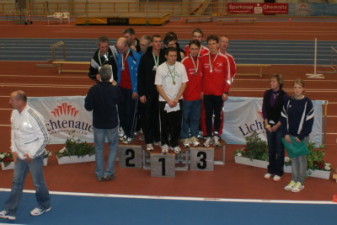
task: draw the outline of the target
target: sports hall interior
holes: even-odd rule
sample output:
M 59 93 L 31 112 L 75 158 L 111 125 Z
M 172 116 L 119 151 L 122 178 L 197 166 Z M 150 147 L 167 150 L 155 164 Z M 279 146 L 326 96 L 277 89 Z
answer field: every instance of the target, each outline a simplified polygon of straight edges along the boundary
M 292 82 L 299 77 L 306 83 L 306 95 L 313 100 L 324 100 L 328 102 L 324 109 L 324 125 L 322 134 L 326 151 L 326 161 L 330 162 L 336 174 L 337 162 L 337 90 L 336 55 L 337 41 L 337 16 L 302 16 L 283 14 L 279 15 L 233 14 L 228 13 L 228 4 L 232 1 L 222 0 L 197 0 L 151 1 L 132 0 L 124 1 L 84 0 L 80 1 L 74 0 L 50 1 L 29 0 L 25 1 L 25 8 L 20 8 L 11 1 L 0 1 L 0 87 L 0 140 L 2 153 L 10 150 L 10 119 L 11 109 L 8 103 L 10 93 L 15 90 L 22 89 L 31 97 L 64 96 L 85 96 L 88 90 L 94 83 L 85 73 L 63 72 L 59 74 L 57 67 L 51 65 L 52 51 L 49 44 L 55 41 L 71 41 L 76 44 L 86 40 L 91 40 L 92 52 L 85 56 L 89 61 L 96 48 L 95 41 L 99 36 L 108 36 L 112 41 L 121 36 L 124 29 L 131 27 L 135 29 L 137 36 L 159 34 L 163 37 L 168 30 L 176 32 L 181 43 L 187 43 L 191 36 L 191 31 L 196 28 L 202 29 L 206 37 L 211 34 L 228 36 L 230 40 L 229 51 L 239 64 L 246 58 L 253 58 L 260 53 L 256 43 L 269 45 L 272 50 L 278 42 L 284 43 L 281 51 L 274 51 L 265 58 L 272 58 L 276 63 L 252 62 L 249 67 L 238 66 L 238 73 L 230 90 L 230 97 L 263 97 L 263 92 L 269 88 L 269 78 L 272 74 L 279 73 L 283 75 L 285 82 L 285 90 L 292 94 Z M 263 179 L 265 169 L 235 164 L 233 154 L 235 150 L 244 146 L 226 144 L 225 159 L 224 165 L 216 165 L 213 171 L 176 171 L 175 178 L 151 177 L 149 170 L 140 169 L 120 168 L 116 162 L 116 179 L 110 182 L 98 182 L 94 174 L 95 166 L 94 162 L 78 164 L 58 165 L 54 154 L 64 145 L 48 145 L 47 149 L 53 152 L 45 171 L 46 180 L 50 191 L 131 195 L 194 197 L 214 199 L 253 199 L 272 200 L 329 201 L 337 191 L 336 179 L 323 180 L 316 178 L 307 178 L 305 190 L 296 194 L 282 190 L 290 179 L 291 174 L 285 174 L 280 182 L 274 182 Z M 291 52 L 299 59 L 304 55 L 310 59 L 303 63 L 296 63 L 296 60 L 287 60 L 287 55 L 281 52 L 293 49 L 292 43 L 310 43 L 306 52 Z M 322 64 L 320 50 L 317 54 L 319 64 L 314 68 L 314 43 L 316 38 L 319 43 L 329 42 L 328 51 L 324 52 L 326 59 Z M 0 170 L 0 188 L 9 189 L 11 185 L 13 172 L 9 170 Z M 252 43 L 244 50 L 248 55 L 237 57 L 231 50 L 231 44 L 239 45 L 246 42 Z M 271 64 L 263 68 L 262 76 L 249 76 L 239 75 L 254 71 L 259 71 L 259 67 L 253 64 Z M 51 41 L 42 47 L 44 53 L 28 52 L 37 43 L 47 40 Z M 315 69 L 324 75 L 324 79 L 308 78 L 306 74 L 313 73 Z M 89 65 L 69 65 L 63 66 L 68 69 L 87 70 Z M 69 16 L 61 19 L 55 17 L 55 12 L 69 12 Z M 34 190 L 31 180 L 27 178 L 25 189 Z M 70 47 L 66 45 L 66 61 L 73 53 Z M 215 149 L 217 158 L 221 153 L 221 149 Z M 132 24 L 125 24 L 126 19 Z M 41 59 L 41 54 L 48 56 Z

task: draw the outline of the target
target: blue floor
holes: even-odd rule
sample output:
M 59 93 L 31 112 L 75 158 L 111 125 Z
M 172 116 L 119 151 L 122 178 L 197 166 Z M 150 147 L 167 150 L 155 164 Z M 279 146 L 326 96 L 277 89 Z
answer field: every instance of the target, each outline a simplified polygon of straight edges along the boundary
M 9 222 L 0 218 L 0 223 L 19 224 L 54 225 L 103 225 L 107 224 L 124 225 L 206 225 L 222 224 L 235 225 L 243 225 L 247 224 L 252 225 L 300 225 L 304 224 L 309 225 L 336 225 L 336 220 L 337 204 L 306 204 L 284 203 L 264 203 L 242 202 L 208 201 L 174 200 L 145 199 L 135 198 L 95 197 L 60 195 L 52 194 L 52 211 L 38 217 L 29 216 L 29 210 L 35 206 L 35 199 L 34 194 L 30 194 L 24 193 L 17 216 L 16 222 Z M 0 192 L 0 204 L 3 204 L 9 193 L 7 192 Z

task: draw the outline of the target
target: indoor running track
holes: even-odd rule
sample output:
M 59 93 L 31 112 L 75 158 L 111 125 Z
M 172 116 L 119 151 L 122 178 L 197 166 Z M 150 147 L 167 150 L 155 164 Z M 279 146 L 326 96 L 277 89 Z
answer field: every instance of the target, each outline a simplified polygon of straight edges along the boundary
M 44 225 L 108 225 L 112 224 L 119 225 L 198 225 L 204 224 L 213 225 L 217 224 L 236 225 L 243 225 L 247 224 L 252 225 L 298 225 L 302 224 L 311 225 L 336 225 L 336 220 L 337 204 L 330 202 L 309 202 L 262 200 L 218 199 L 186 198 L 163 197 L 139 196 L 134 196 L 70 193 L 51 192 L 52 196 L 52 211 L 38 217 L 29 216 L 29 211 L 35 207 L 35 195 L 30 191 L 26 191 L 22 198 L 16 221 L 14 222 L 0 219 L 0 224 L 21 224 Z M 7 189 L 0 191 L 0 204 L 4 203 L 9 193 Z

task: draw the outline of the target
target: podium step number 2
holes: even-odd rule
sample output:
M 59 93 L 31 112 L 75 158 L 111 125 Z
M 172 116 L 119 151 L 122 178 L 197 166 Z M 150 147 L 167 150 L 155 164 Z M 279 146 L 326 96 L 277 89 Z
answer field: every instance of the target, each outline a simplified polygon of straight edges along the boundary
M 151 156 L 151 176 L 158 177 L 175 177 L 175 155 L 173 154 L 160 154 L 152 153 Z
M 123 168 L 142 168 L 142 155 L 143 151 L 141 146 L 139 145 L 126 145 L 124 146 L 119 146 L 119 166 Z

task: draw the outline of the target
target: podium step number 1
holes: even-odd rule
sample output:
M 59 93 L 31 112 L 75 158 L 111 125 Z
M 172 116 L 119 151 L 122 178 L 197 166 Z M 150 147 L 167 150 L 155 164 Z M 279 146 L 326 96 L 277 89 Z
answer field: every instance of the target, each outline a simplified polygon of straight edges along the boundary
M 173 154 L 165 154 L 159 153 L 161 154 L 156 153 L 152 153 L 151 156 L 151 176 L 158 177 L 175 177 L 175 155 Z

